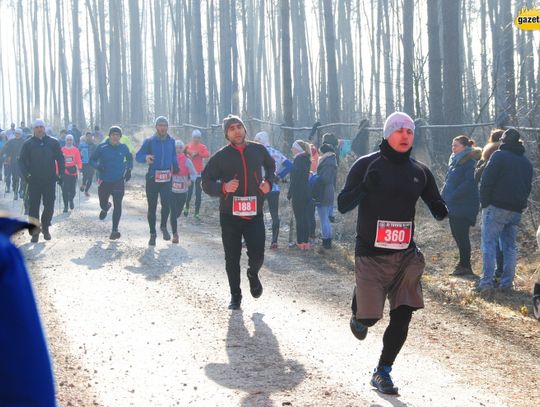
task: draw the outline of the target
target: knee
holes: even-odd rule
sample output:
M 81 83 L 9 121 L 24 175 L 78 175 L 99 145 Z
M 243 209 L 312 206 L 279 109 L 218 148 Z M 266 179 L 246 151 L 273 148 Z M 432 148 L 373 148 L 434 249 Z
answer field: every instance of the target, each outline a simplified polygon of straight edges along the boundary
M 403 305 L 398 307 L 390 312 L 390 324 L 401 327 L 407 329 L 412 317 L 413 310 L 415 309 L 407 305 Z

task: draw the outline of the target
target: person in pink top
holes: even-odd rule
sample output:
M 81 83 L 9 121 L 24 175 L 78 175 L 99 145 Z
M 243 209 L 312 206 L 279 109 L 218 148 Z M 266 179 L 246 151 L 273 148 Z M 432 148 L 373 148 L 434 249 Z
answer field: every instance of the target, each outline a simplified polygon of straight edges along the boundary
M 67 135 L 65 139 L 66 145 L 61 149 L 64 156 L 65 164 L 65 169 L 62 175 L 63 180 L 62 185 L 62 193 L 64 205 L 64 213 L 68 212 L 68 204 L 70 209 L 74 209 L 74 198 L 76 193 L 77 177 L 78 171 L 82 171 L 82 162 L 79 150 L 73 145 L 74 140 L 72 135 Z
M 177 158 L 179 168 L 178 172 L 173 173 L 172 177 L 171 210 L 170 222 L 173 234 L 172 243 L 177 244 L 179 243 L 178 229 L 178 218 L 181 214 L 186 200 L 189 188 L 199 175 L 196 170 L 191 159 L 185 154 L 185 148 L 184 143 L 180 140 L 176 140 L 175 143 Z
M 209 152 L 207 146 L 202 143 L 201 140 L 202 135 L 199 129 L 193 129 L 191 142 L 186 145 L 185 150 L 186 156 L 191 159 L 197 173 L 197 177 L 195 181 L 189 188 L 183 216 L 188 216 L 189 212 L 190 201 L 193 193 L 193 189 L 195 188 L 195 212 L 194 217 L 198 220 L 200 220 L 199 213 L 202 198 L 201 175 L 204 165 L 204 159 L 209 157 Z

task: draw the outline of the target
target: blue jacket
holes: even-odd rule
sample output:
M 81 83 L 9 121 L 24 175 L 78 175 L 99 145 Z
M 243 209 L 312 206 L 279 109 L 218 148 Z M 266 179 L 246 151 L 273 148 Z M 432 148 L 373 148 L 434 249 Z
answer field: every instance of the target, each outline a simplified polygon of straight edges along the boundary
M 96 144 L 92 142 L 90 144 L 84 141 L 80 143 L 78 147 L 80 152 L 82 164 L 89 164 L 90 159 L 95 151 L 96 147 Z
M 474 178 L 474 173 L 477 161 L 481 155 L 481 149 L 474 149 L 456 163 L 450 166 L 447 173 L 445 183 L 441 192 L 441 195 L 447 206 L 450 217 L 457 217 L 464 218 L 470 221 L 473 226 L 476 222 L 476 218 L 479 211 L 479 194 L 477 185 Z
M 531 191 L 532 183 L 533 170 L 531 162 L 524 155 L 525 149 L 521 143 L 502 143 L 498 150 L 491 156 L 485 168 L 481 178 L 480 189 L 480 197 L 482 209 L 492 205 L 499 208 L 521 213 L 526 208 L 529 195 Z
M 133 164 L 133 158 L 127 146 L 120 143 L 116 145 L 113 145 L 108 142 L 98 145 L 90 159 L 90 164 L 98 170 L 100 179 L 106 182 L 114 182 L 123 179 L 126 170 L 131 171 Z
M 147 177 L 152 178 L 154 175 L 156 170 L 171 170 L 174 172 L 178 172 L 179 168 L 176 155 L 175 140 L 168 135 L 162 140 L 156 135 L 154 135 L 144 140 L 143 144 L 136 154 L 136 161 L 140 163 L 145 163 L 147 155 L 154 155 L 154 160 L 153 164 L 150 164 L 148 168 Z
M 43 407 L 56 406 L 52 369 L 46 344 L 31 285 L 21 253 L 10 241 L 10 236 L 14 233 L 31 226 L 26 223 L 0 216 L 0 406 L 36 406 Z

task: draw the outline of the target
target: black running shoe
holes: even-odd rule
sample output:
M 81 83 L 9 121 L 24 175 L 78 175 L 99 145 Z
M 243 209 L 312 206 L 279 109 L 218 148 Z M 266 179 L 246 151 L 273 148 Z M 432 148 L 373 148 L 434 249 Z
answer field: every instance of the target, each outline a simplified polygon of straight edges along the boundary
M 148 244 L 150 246 L 155 246 L 156 244 L 156 234 L 150 234 L 150 238 Z
M 43 229 L 43 233 L 44 239 L 48 241 L 49 240 L 51 240 L 51 235 L 49 231 L 48 227 L 44 227 Z
M 163 239 L 166 241 L 171 240 L 171 237 L 166 227 L 161 227 L 160 230 L 161 230 L 163 235 Z
M 36 235 L 32 235 L 31 242 L 33 243 L 37 243 L 39 240 L 39 234 L 34 234 Z
M 240 308 L 242 297 L 242 295 L 240 294 L 233 294 L 232 296 L 231 294 L 231 299 L 228 309 L 233 310 L 239 310 Z
M 110 235 L 110 240 L 116 240 L 120 238 L 121 236 L 120 232 L 116 231 L 112 231 Z
M 390 366 L 382 366 L 375 369 L 371 381 L 371 385 L 375 387 L 378 391 L 384 394 L 394 395 L 398 395 L 398 388 L 394 386 L 394 384 L 391 378 L 390 373 L 392 369 Z
M 109 201 L 108 204 L 107 210 L 101 210 L 99 215 L 99 219 L 102 220 L 104 220 L 106 217 L 109 209 L 110 209 L 112 205 Z
M 250 291 L 253 298 L 258 298 L 262 295 L 263 291 L 263 288 L 259 278 L 257 274 L 253 276 L 248 273 L 247 276 L 249 281 L 250 287 Z
M 74 208 L 74 202 L 72 199 L 69 203 L 69 206 L 72 211 Z
M 355 337 L 359 340 L 362 340 L 366 338 L 368 330 L 368 327 L 366 326 L 356 319 L 354 315 L 352 315 L 350 321 L 350 327 L 351 331 Z

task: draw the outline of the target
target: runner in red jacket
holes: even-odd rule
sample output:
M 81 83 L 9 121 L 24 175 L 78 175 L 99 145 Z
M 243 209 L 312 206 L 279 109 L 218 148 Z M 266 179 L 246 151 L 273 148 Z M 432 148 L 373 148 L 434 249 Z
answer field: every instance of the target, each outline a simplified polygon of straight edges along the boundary
M 65 140 L 67 144 L 61 149 L 64 156 L 65 164 L 65 169 L 62 175 L 63 180 L 62 185 L 62 193 L 64 205 L 64 213 L 68 212 L 68 204 L 70 209 L 74 210 L 74 199 L 76 192 L 76 188 L 78 176 L 78 171 L 82 171 L 82 162 L 79 150 L 73 145 L 74 139 L 72 135 L 67 135 Z

